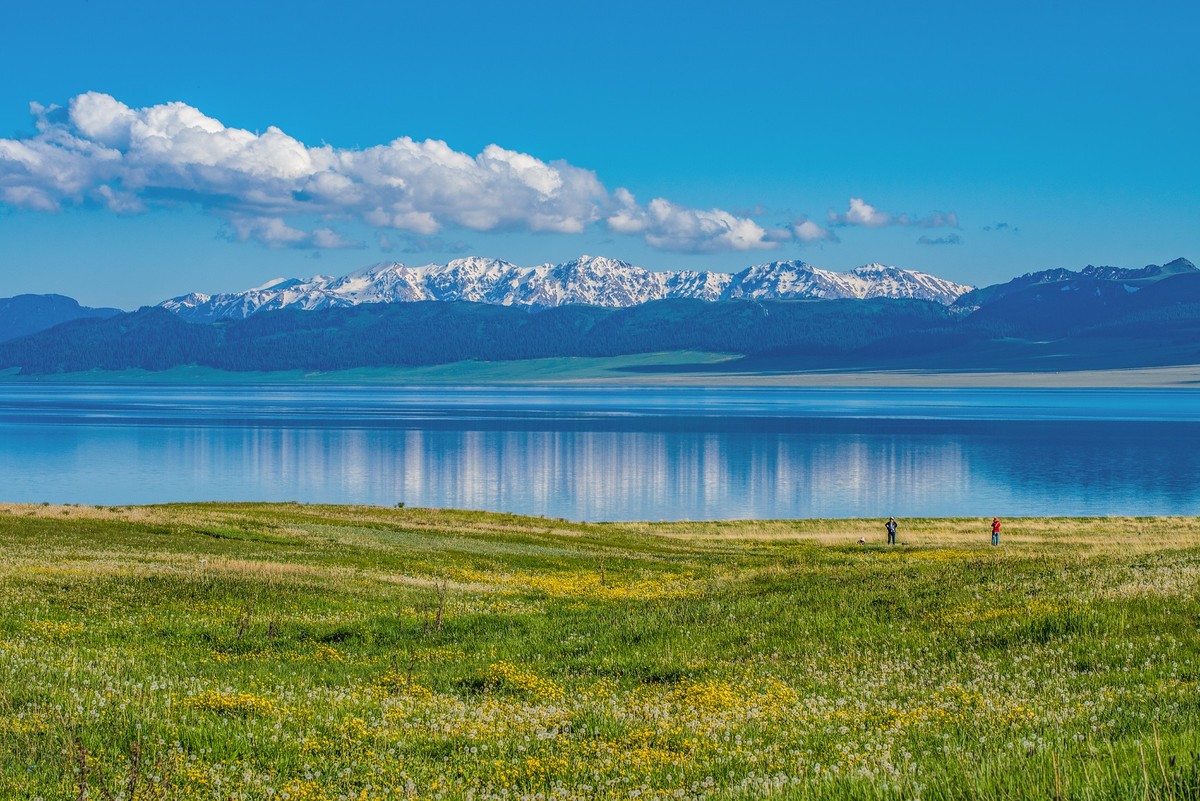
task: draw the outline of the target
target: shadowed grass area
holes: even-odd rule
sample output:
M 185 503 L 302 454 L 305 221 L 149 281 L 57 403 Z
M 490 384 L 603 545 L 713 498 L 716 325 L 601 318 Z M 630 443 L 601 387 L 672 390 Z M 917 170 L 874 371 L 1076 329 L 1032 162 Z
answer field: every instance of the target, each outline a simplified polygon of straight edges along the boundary
M 199 504 L 148 507 L 0 506 L 0 798 L 248 799 L 433 798 L 1189 798 L 1200 798 L 1200 519 L 1188 518 L 1006 520 L 1001 547 L 993 549 L 986 520 L 903 520 L 897 547 L 886 547 L 881 520 L 587 524 L 477 512 L 261 504 Z

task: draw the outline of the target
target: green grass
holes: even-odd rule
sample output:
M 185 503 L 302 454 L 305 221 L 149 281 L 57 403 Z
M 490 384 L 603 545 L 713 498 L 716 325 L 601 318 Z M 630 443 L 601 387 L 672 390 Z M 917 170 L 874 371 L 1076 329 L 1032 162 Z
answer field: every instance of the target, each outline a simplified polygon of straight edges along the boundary
M 1193 799 L 1200 797 L 1200 519 L 1007 520 L 1002 547 L 990 548 L 985 520 L 902 520 L 900 547 L 885 547 L 881 520 L 594 525 L 493 514 L 412 509 L 204 504 L 152 507 L 0 506 L 0 797 L 24 799 L 658 798 Z

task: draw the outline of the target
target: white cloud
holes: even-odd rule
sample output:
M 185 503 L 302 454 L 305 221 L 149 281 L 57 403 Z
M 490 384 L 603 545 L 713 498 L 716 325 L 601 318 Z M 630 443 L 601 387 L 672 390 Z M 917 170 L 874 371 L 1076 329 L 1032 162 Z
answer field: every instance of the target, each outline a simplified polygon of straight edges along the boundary
M 608 225 L 614 232 L 627 234 L 640 233 L 651 246 L 666 250 L 697 253 L 720 251 L 739 251 L 774 247 L 777 240 L 788 236 L 787 232 L 768 231 L 749 218 L 739 217 L 721 209 L 699 210 L 679 206 L 661 198 L 655 198 L 643 209 L 628 190 L 620 189 L 614 194 L 620 206 L 607 218 Z
M 830 225 L 881 227 L 890 224 L 893 220 L 892 215 L 880 211 L 866 202 L 861 198 L 850 198 L 848 210 L 844 214 L 829 213 L 829 221 Z
M 804 217 L 783 228 L 764 228 L 748 212 L 687 208 L 659 196 L 643 207 L 626 189 L 608 190 L 592 171 L 561 161 L 549 162 L 492 144 L 475 156 L 454 150 L 444 141 L 400 137 L 388 143 L 362 149 L 308 146 L 273 125 L 261 133 L 230 127 L 181 101 L 134 109 L 108 95 L 89 91 L 72 99 L 65 107 L 30 104 L 38 132 L 22 139 L 0 139 L 0 204 L 48 212 L 74 205 L 95 204 L 119 214 L 137 214 L 162 205 L 193 204 L 227 221 L 234 239 L 278 247 L 334 248 L 362 246 L 348 241 L 328 225 L 348 220 L 432 242 L 446 227 L 483 232 L 516 230 L 578 234 L 601 222 L 615 233 L 641 237 L 654 248 L 694 253 L 767 249 L 784 242 L 838 242 L 833 231 Z M 958 228 L 957 216 L 940 212 L 921 218 L 885 212 L 853 197 L 845 213 L 829 213 L 829 227 L 897 225 Z M 324 221 L 302 229 L 296 219 Z
M 346 240 L 341 234 L 329 228 L 316 228 L 311 233 L 312 247 L 319 249 L 334 249 L 363 248 L 366 244 Z
M 851 197 L 845 213 L 828 212 L 828 221 L 831 226 L 858 226 L 874 228 L 895 225 L 928 228 L 946 227 L 959 228 L 957 216 L 953 213 L 935 212 L 925 217 L 916 217 L 906 214 L 894 214 L 882 211 L 869 204 L 862 198 Z
M 231 238 L 237 241 L 255 241 L 271 248 L 330 249 L 362 248 L 363 244 L 348 241 L 337 232 L 327 227 L 319 227 L 309 231 L 292 227 L 279 218 L 232 216 L 229 221 L 232 232 Z
M 443 141 L 400 137 L 389 143 L 358 150 L 306 145 L 273 126 L 260 133 L 229 127 L 180 101 L 134 109 L 107 95 L 91 91 L 73 98 L 66 107 L 31 105 L 38 133 L 22 139 L 0 139 L 0 203 L 48 212 L 70 205 L 97 203 L 117 213 L 139 213 L 160 205 L 193 203 L 229 221 L 235 239 L 257 241 L 272 247 L 351 247 L 330 228 L 300 229 L 294 219 L 356 220 L 377 228 L 430 238 L 447 226 L 480 231 L 515 230 L 579 233 L 602 220 L 617 233 L 639 234 L 653 247 L 690 252 L 765 248 L 791 236 L 790 232 L 765 230 L 754 221 L 720 209 L 693 210 L 659 198 L 641 208 L 623 188 L 610 193 L 592 171 L 560 161 L 548 162 L 492 144 L 475 156 L 456 151 Z
M 794 222 L 791 227 L 794 237 L 801 242 L 808 243 L 822 241 L 838 242 L 838 238 L 830 229 L 823 228 L 811 220 L 801 217 Z
M 46 212 L 52 212 L 60 209 L 58 202 L 47 193 L 34 187 L 20 186 L 11 186 L 7 187 L 0 187 L 0 201 L 7 205 L 31 209 Z
M 236 217 L 231 220 L 231 226 L 237 241 L 257 241 L 270 247 L 293 247 L 302 246 L 307 237 L 306 232 L 289 226 L 280 219 L 260 217 Z

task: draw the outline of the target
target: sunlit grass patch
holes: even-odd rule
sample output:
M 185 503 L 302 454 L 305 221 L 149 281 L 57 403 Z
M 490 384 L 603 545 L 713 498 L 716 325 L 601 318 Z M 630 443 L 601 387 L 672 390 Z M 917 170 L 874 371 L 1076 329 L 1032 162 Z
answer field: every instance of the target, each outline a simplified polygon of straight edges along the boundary
M 974 521 L 906 521 L 898 548 L 886 548 L 879 520 L 590 525 L 479 513 L 295 505 L 203 504 L 139 508 L 0 507 L 0 798 L 253 799 L 308 798 L 584 799 L 705 798 L 1147 798 L 1177 801 L 1200 797 L 1200 640 L 1200 527 L 1192 520 L 1015 520 L 1001 548 L 992 548 Z
M 460 576 L 480 586 L 494 586 L 510 592 L 530 592 L 560 599 L 614 601 L 675 599 L 695 596 L 699 590 L 690 575 L 664 573 L 654 576 L 625 576 L 611 571 L 607 572 L 598 565 L 589 569 L 572 571 L 502 573 L 460 572 Z
M 544 678 L 529 670 L 520 668 L 507 661 L 501 661 L 489 665 L 484 676 L 484 688 L 518 694 L 544 701 L 556 701 L 562 699 L 564 695 L 562 688 L 556 683 Z
M 233 692 L 210 690 L 183 699 L 180 704 L 182 708 L 232 715 L 252 714 L 257 715 L 270 715 L 280 710 L 274 701 L 249 692 Z
M 29 623 L 28 631 L 34 636 L 56 640 L 67 638 L 84 632 L 86 628 L 82 623 L 63 621 L 40 620 Z

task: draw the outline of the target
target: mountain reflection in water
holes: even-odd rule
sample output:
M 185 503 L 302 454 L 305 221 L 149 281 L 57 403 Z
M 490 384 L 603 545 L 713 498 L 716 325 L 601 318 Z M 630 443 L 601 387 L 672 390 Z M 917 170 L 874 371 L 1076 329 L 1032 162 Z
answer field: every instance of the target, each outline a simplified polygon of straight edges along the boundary
M 485 509 L 586 520 L 652 520 L 817 517 L 1163 514 L 1200 514 L 1200 394 L 1192 390 L 1007 390 L 504 388 L 41 386 L 0 386 L 0 501 L 117 504 L 194 500 L 286 500 Z

